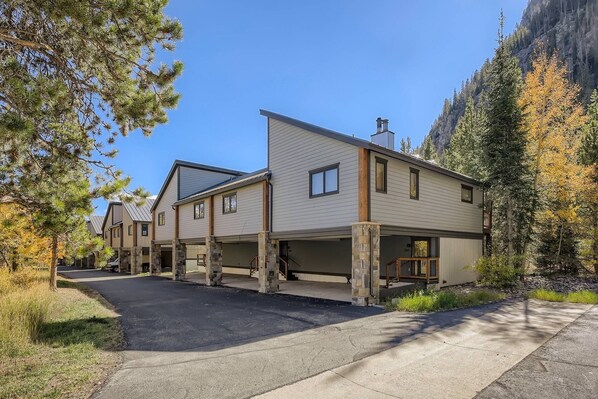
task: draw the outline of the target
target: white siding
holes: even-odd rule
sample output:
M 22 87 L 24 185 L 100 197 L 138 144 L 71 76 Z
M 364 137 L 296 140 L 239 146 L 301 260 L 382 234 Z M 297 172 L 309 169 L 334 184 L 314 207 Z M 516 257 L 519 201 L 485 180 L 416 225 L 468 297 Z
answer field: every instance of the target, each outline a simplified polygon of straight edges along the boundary
M 217 236 L 225 236 L 251 234 L 255 234 L 263 230 L 263 207 L 263 187 L 261 181 L 260 183 L 240 188 L 236 190 L 237 196 L 237 212 L 223 215 L 222 197 L 228 193 L 219 194 L 214 196 L 214 234 Z
M 273 195 L 273 223 L 272 230 L 276 232 L 347 226 L 358 220 L 358 148 L 352 145 L 307 131 L 280 121 L 269 118 L 269 167 L 272 173 Z M 314 169 L 331 165 L 339 162 L 339 193 L 332 195 L 309 199 L 309 171 Z
M 161 198 L 159 203 L 155 206 L 155 240 L 159 241 L 170 240 L 174 240 L 175 217 L 174 219 L 175 213 L 172 208 L 172 204 L 177 201 L 177 186 L 178 170 L 176 170 L 173 175 Z M 158 223 L 158 215 L 161 211 L 165 213 L 165 224 L 161 226 Z
M 180 166 L 178 172 L 180 175 L 180 190 L 178 199 L 184 198 L 203 190 L 225 181 L 237 176 L 224 173 L 210 171 L 182 166 Z
M 469 204 L 461 201 L 461 181 L 445 175 L 411 165 L 405 162 L 385 157 L 380 155 L 380 158 L 388 159 L 387 176 L 387 193 L 376 192 L 375 181 L 375 159 L 378 154 L 371 152 L 371 216 L 373 221 L 386 225 L 463 232 L 482 233 L 482 209 L 478 206 L 482 201 L 482 194 L 478 188 L 474 188 L 473 203 Z M 419 200 L 411 199 L 409 191 L 410 166 L 419 170 Z
M 477 277 L 476 273 L 469 267 L 478 259 L 482 256 L 482 240 L 470 239 L 446 238 L 440 237 L 440 285 L 455 285 L 475 281 Z
M 179 236 L 181 239 L 198 238 L 206 237 L 209 232 L 209 199 L 207 198 L 203 200 L 204 202 L 204 218 L 200 219 L 194 219 L 193 207 L 194 203 L 190 203 L 179 206 Z

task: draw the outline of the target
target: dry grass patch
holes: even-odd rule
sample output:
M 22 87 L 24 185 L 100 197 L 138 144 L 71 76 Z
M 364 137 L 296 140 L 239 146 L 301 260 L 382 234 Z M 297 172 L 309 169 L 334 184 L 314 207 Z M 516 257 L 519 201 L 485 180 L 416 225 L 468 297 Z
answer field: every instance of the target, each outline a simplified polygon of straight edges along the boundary
M 7 294 L 0 294 L 0 314 L 24 315 L 19 306 L 8 305 L 4 297 L 12 295 L 28 299 L 35 304 L 43 300 L 48 308 L 35 332 L 25 339 L 19 328 L 4 328 L 0 349 L 0 398 L 88 398 L 93 391 L 115 368 L 119 362 L 118 351 L 122 344 L 122 335 L 116 313 L 104 304 L 101 298 L 82 286 L 60 278 L 58 292 L 51 292 L 47 287 L 47 281 Z

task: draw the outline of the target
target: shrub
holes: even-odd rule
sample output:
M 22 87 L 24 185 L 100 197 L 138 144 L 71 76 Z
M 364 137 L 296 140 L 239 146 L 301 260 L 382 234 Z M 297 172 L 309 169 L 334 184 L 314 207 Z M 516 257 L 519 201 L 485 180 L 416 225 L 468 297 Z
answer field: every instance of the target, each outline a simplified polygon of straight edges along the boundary
M 565 294 L 560 293 L 543 289 L 537 289 L 532 292 L 529 296 L 530 298 L 554 302 L 568 302 L 573 303 L 594 304 L 598 304 L 598 294 L 587 290 L 572 292 Z
M 396 309 L 400 311 L 417 312 L 429 312 L 454 309 L 479 305 L 504 299 L 504 294 L 487 291 L 478 291 L 465 294 L 457 293 L 447 290 L 445 291 L 420 291 L 414 292 L 398 300 L 396 304 Z
M 473 265 L 473 269 L 479 274 L 480 283 L 485 286 L 501 288 L 507 287 L 515 285 L 522 274 L 522 268 L 520 265 L 523 263 L 520 257 L 509 257 L 497 255 L 494 255 L 489 257 L 482 257 Z

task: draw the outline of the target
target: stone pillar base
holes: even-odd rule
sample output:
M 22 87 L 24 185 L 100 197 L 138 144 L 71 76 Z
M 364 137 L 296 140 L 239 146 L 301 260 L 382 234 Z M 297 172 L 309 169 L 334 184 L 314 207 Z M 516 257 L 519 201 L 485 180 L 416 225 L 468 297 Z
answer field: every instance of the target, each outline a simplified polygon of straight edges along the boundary
M 133 247 L 131 250 L 131 274 L 133 275 L 141 273 L 142 255 L 142 248 L 140 247 Z
M 172 243 L 172 279 L 176 281 L 185 280 L 186 276 L 186 244 L 181 243 L 179 239 L 175 239 Z
M 380 245 L 380 225 L 376 223 L 366 222 L 352 224 L 352 304 L 359 306 L 366 306 L 379 303 L 379 287 L 380 267 L 379 263 Z
M 270 239 L 269 232 L 258 232 L 258 269 L 259 291 L 261 293 L 276 293 L 279 289 L 279 282 L 278 241 Z
M 222 243 L 216 241 L 214 236 L 208 236 L 205 241 L 206 243 L 206 262 L 205 266 L 206 272 L 206 285 L 211 286 L 218 286 L 222 284 Z
M 161 274 L 162 270 L 161 265 L 161 244 L 156 244 L 152 241 L 150 249 L 150 275 L 157 275 Z

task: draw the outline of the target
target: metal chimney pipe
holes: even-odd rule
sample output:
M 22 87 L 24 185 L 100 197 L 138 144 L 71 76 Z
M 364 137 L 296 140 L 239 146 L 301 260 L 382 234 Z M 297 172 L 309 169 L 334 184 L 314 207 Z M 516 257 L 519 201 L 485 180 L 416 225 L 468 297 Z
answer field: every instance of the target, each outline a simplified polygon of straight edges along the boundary
M 381 133 L 382 131 L 382 119 L 383 118 L 379 117 L 376 119 L 377 127 L 377 133 Z
M 383 119 L 382 122 L 382 131 L 384 132 L 388 131 L 388 126 L 389 120 L 387 119 Z

